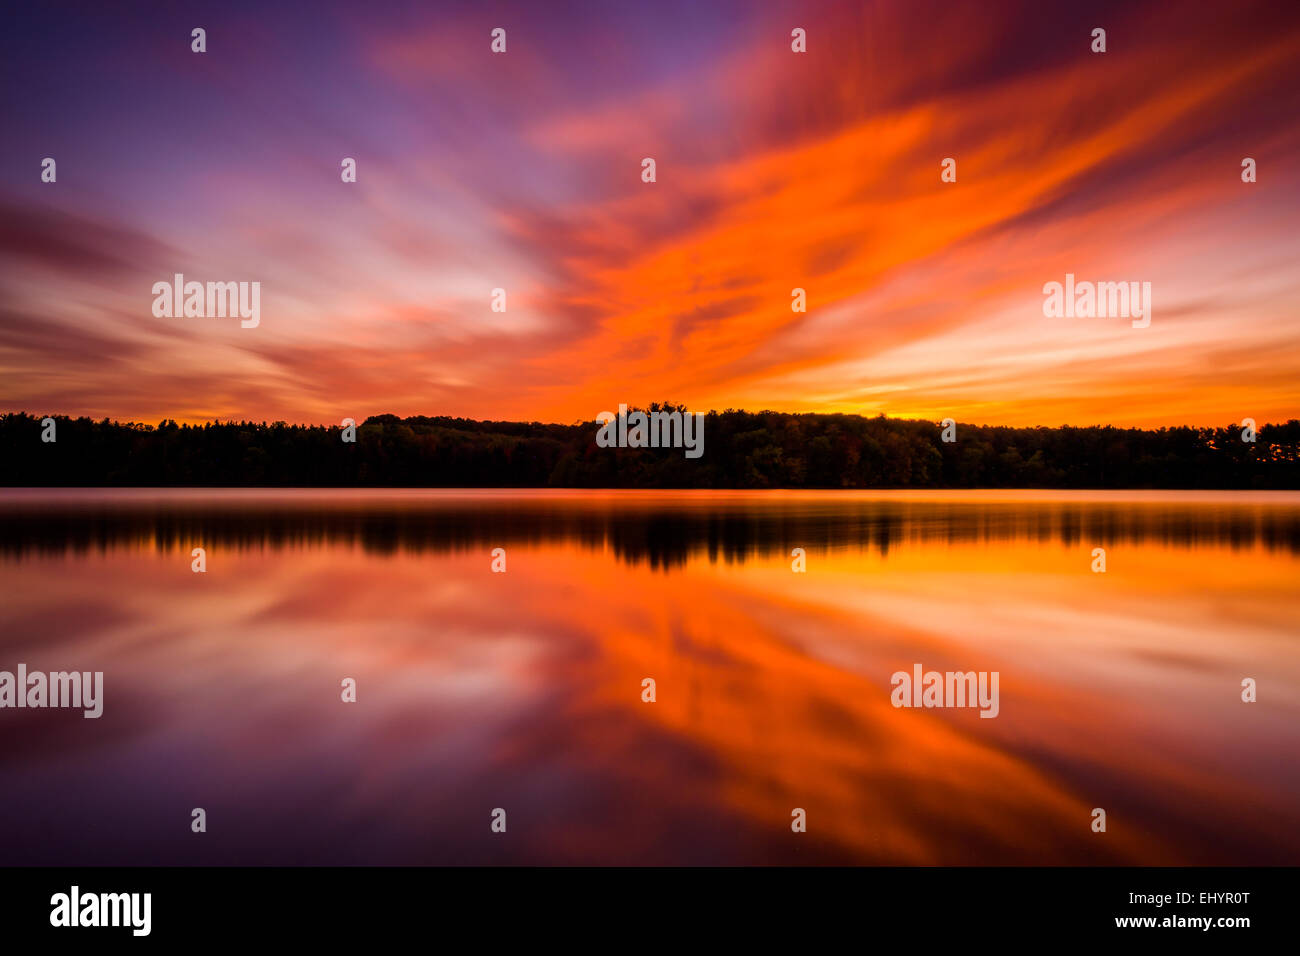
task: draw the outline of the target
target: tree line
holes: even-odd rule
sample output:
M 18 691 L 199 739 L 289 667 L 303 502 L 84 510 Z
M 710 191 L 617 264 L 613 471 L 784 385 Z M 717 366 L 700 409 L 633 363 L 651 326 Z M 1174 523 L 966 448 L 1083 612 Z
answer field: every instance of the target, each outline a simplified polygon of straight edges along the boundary
M 953 443 L 942 441 L 942 427 L 934 422 L 844 414 L 726 411 L 707 414 L 703 457 L 688 460 L 679 448 L 598 448 L 595 421 L 568 425 L 377 414 L 355 427 L 355 442 L 344 442 L 342 427 L 230 421 L 186 426 L 167 419 L 155 425 L 55 416 L 54 442 L 42 441 L 42 418 L 24 413 L 0 414 L 0 484 L 9 486 L 250 486 L 682 488 L 1105 488 L 1300 489 L 1300 419 L 1259 427 L 1255 442 L 1242 441 L 1242 426 L 1143 429 L 1106 426 L 1015 427 L 957 424 Z M 681 409 L 656 403 L 651 409 Z

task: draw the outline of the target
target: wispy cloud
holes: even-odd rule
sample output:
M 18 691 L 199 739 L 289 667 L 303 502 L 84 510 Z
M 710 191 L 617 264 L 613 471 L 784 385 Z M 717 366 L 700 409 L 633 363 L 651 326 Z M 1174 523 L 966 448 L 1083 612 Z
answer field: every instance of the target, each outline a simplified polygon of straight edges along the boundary
M 7 407 L 124 417 L 331 420 L 383 411 L 574 421 L 619 401 L 682 400 L 694 406 L 880 412 L 994 422 L 1221 423 L 1248 414 L 1263 422 L 1296 415 L 1300 359 L 1286 332 L 1300 291 L 1294 213 L 1300 194 L 1300 141 L 1288 110 L 1300 72 L 1300 14 L 1268 5 L 1222 3 L 1193 28 L 1158 4 L 1045 11 L 1035 4 L 953 10 L 920 4 L 695 7 L 657 21 L 636 9 L 426 8 L 358 18 L 344 7 L 323 7 L 307 34 L 272 15 L 211 20 L 208 55 L 163 55 L 171 34 L 106 28 L 93 55 L 59 38 L 53 17 L 31 11 L 27 46 L 6 50 L 15 75 L 38 53 L 104 76 L 76 90 L 58 85 L 60 111 L 17 109 L 0 195 L 0 375 Z M 174 272 L 264 283 L 263 323 L 255 330 L 150 316 L 148 286 Z M 1153 282 L 1156 314 L 1152 327 L 1043 318 L 1041 285 L 1065 274 Z M 1087 36 L 1101 17 L 1112 52 L 1091 55 Z M 1237 172 L 1243 155 L 1260 160 L 1260 182 L 1244 186 Z M 59 183 L 38 182 L 39 159 L 59 155 Z M 809 29 L 809 53 L 789 53 L 790 26 Z M 488 30 L 508 28 L 509 53 L 488 53 Z M 342 156 L 358 158 L 359 182 L 339 183 Z M 134 57 L 153 65 L 128 75 L 103 72 Z M 958 183 L 939 182 L 939 161 L 957 159 Z M 791 288 L 807 289 L 809 312 L 790 312 Z M 639 181 L 642 157 L 657 159 L 658 183 Z M 489 311 L 494 287 L 508 290 L 508 312 Z

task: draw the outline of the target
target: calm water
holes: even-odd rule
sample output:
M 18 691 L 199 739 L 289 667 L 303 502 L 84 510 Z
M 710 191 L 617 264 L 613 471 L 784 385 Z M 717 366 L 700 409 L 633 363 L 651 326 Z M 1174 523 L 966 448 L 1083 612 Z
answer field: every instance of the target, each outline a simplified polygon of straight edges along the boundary
M 104 717 L 87 721 L 79 711 L 0 709 L 0 863 L 1200 863 L 1300 863 L 1300 495 L 1232 493 L 745 493 L 78 491 L 0 491 L 0 670 L 103 670 Z M 918 662 L 927 669 L 1000 672 L 1000 716 L 982 720 L 975 709 L 893 709 L 889 676 Z M 191 808 L 207 809 L 208 833 L 190 833 Z M 1258 680 L 1259 703 L 1240 701 L 1242 677 Z M 191 572 L 191 547 L 207 548 L 208 572 Z M 342 678 L 357 679 L 358 703 L 340 701 Z M 1107 809 L 1107 833 L 1090 831 L 1092 807 Z M 1107 574 L 1091 573 L 1093 547 L 1107 549 Z M 507 833 L 490 833 L 491 810 L 507 810 Z M 492 548 L 506 548 L 507 573 L 491 573 Z M 790 832 L 794 807 L 807 810 L 808 833 Z M 791 549 L 806 549 L 807 573 L 791 572 Z M 641 702 L 642 678 L 657 680 L 657 702 Z

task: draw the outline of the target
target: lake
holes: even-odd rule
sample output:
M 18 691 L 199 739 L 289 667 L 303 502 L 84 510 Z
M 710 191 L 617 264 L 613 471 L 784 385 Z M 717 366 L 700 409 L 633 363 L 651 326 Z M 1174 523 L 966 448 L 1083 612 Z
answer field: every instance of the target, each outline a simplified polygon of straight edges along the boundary
M 8 489 L 0 491 L 0 671 L 103 671 L 103 716 L 91 720 L 75 709 L 0 708 L 0 863 L 13 864 L 1300 864 L 1300 494 L 1144 492 L 694 492 Z M 969 707 L 894 707 L 892 674 L 936 670 L 999 674 L 997 717 Z M 191 832 L 192 809 L 206 811 L 206 833 Z M 1256 680 L 1258 701 L 1242 702 L 1243 678 Z M 206 549 L 206 572 L 192 571 L 192 548 Z M 344 678 L 356 681 L 356 702 L 341 700 Z M 1094 807 L 1106 811 L 1106 832 L 1093 832 Z M 493 549 L 504 549 L 505 572 L 493 572 Z M 791 830 L 796 808 L 806 816 L 806 833 Z M 491 829 L 496 809 L 505 810 L 505 833 Z

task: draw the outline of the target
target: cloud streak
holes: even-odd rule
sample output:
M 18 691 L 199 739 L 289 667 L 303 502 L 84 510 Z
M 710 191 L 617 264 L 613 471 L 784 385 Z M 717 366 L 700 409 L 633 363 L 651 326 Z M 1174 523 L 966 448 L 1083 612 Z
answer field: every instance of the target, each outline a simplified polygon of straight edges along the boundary
M 242 5 L 209 27 L 211 53 L 187 58 L 156 51 L 166 31 L 110 31 L 91 67 L 149 53 L 153 69 L 62 96 L 63 112 L 16 111 L 13 157 L 0 164 L 0 285 L 8 306 L 0 317 L 0 396 L 11 409 L 135 418 L 331 421 L 381 412 L 574 421 L 621 402 L 684 401 L 693 406 L 865 412 L 1001 423 L 1220 424 L 1247 415 L 1263 422 L 1296 416 L 1300 360 L 1294 341 L 1300 145 L 1287 109 L 1300 76 L 1300 14 L 1266 5 L 1217 4 L 1195 25 L 1152 4 L 1042 11 L 1035 5 L 953 11 L 924 3 L 680 10 L 656 22 L 629 5 L 599 13 L 507 7 L 488 16 L 469 6 L 356 16 L 328 6 L 289 44 L 290 18 L 250 20 Z M 263 322 L 257 330 L 149 316 L 148 285 L 172 273 L 263 282 Z M 1065 275 L 1153 282 L 1153 324 L 1043 318 L 1041 285 Z M 147 104 L 188 103 L 194 128 L 237 132 L 244 151 L 193 136 L 159 142 Z M 28 47 L 10 51 L 12 71 L 39 52 L 75 59 L 83 39 L 57 43 L 54 22 L 31 10 Z M 46 143 L 64 144 L 57 185 L 36 179 Z M 497 24 L 510 30 L 509 53 L 492 57 L 486 35 Z M 1087 36 L 1104 19 L 1112 52 L 1091 55 Z M 791 54 L 787 34 L 796 21 L 809 31 L 809 53 Z M 343 155 L 358 158 L 358 183 L 338 182 Z M 1260 182 L 1240 183 L 1241 157 L 1260 161 Z M 235 54 L 230 24 L 261 31 Z M 658 182 L 639 181 L 641 157 L 656 157 Z M 940 159 L 957 159 L 958 182 L 940 183 Z M 791 288 L 807 289 L 809 312 L 790 312 Z M 488 309 L 494 287 L 508 289 L 508 313 Z M 113 120 L 111 139 L 89 135 Z

